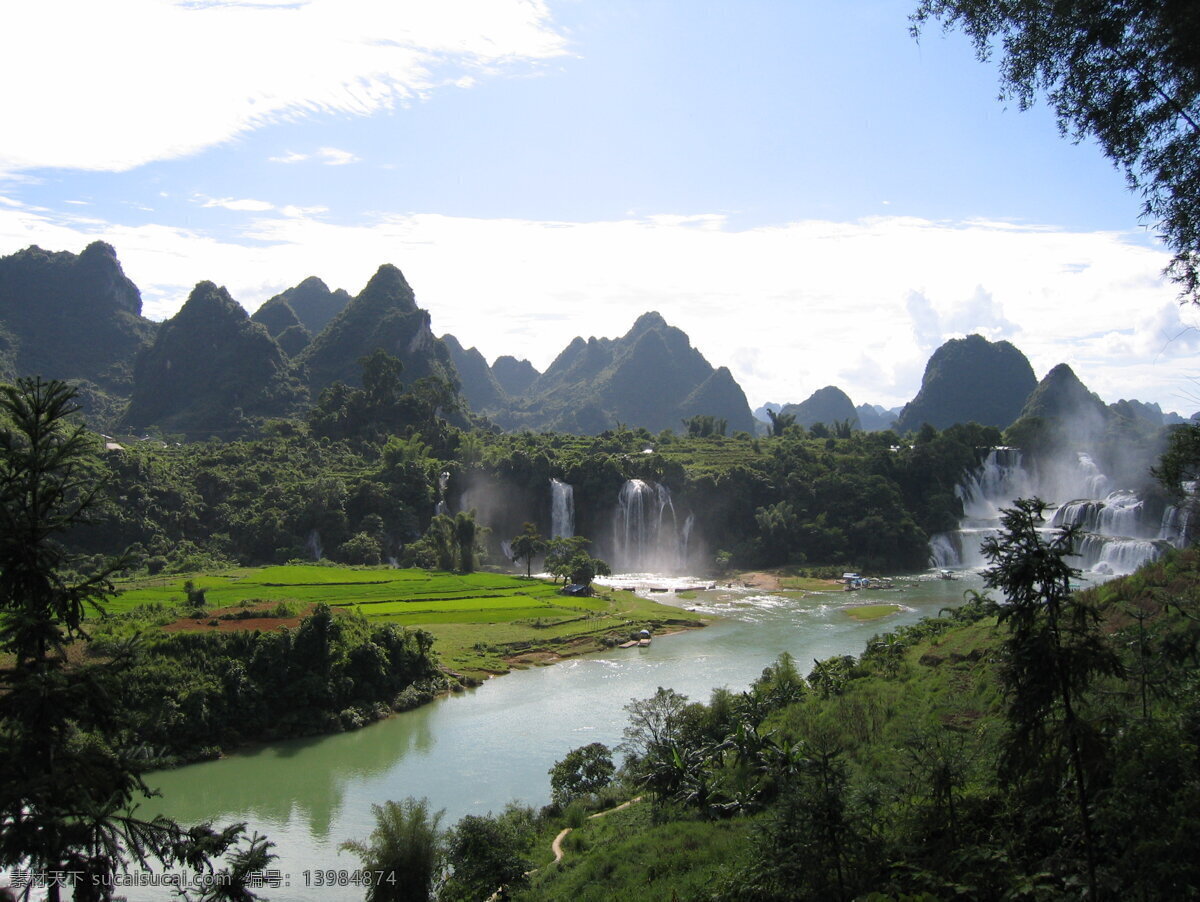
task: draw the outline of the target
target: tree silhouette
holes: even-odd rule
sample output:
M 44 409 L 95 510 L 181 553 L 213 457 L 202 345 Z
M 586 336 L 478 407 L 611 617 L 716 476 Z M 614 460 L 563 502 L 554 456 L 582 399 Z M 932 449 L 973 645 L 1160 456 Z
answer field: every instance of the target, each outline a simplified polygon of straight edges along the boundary
M 1008 626 L 1008 638 L 1003 642 L 1004 660 L 1002 678 L 1008 701 L 1007 715 L 1010 731 L 1002 763 L 1002 776 L 1011 783 L 1021 783 L 1033 777 L 1039 786 L 1056 785 L 1054 770 L 1058 749 L 1066 750 L 1086 857 L 1090 898 L 1097 898 L 1097 852 L 1092 828 L 1091 797 L 1084 747 L 1095 745 L 1096 735 L 1079 710 L 1082 696 L 1096 676 L 1119 674 L 1122 670 L 1118 657 L 1098 629 L 1099 613 L 1072 593 L 1071 580 L 1080 574 L 1065 561 L 1075 551 L 1076 527 L 1065 528 L 1047 539 L 1039 530 L 1046 504 L 1039 499 L 1018 499 L 1012 508 L 1003 510 L 1001 535 L 985 540 L 981 547 L 991 566 L 985 572 L 985 586 L 1002 590 L 1009 604 L 999 607 L 998 620 Z
M 37 872 L 70 874 L 74 899 L 110 899 L 116 872 L 131 860 L 145 866 L 151 858 L 165 865 L 184 864 L 195 870 L 209 869 L 209 855 L 220 855 L 241 837 L 243 824 L 217 831 L 206 825 L 188 830 L 162 817 L 147 822 L 134 816 L 133 798 L 151 793 L 142 778 L 143 767 L 130 744 L 138 725 L 112 704 L 117 684 L 132 655 L 127 648 L 100 662 L 68 663 L 67 646 L 85 637 L 84 617 L 88 607 L 102 611 L 101 602 L 113 593 L 109 577 L 124 564 L 115 559 L 88 577 L 67 576 L 75 564 L 58 538 L 68 530 L 85 524 L 97 493 L 91 466 L 95 442 L 81 425 L 73 424 L 75 391 L 62 382 L 24 379 L 0 387 L 0 655 L 11 655 L 12 664 L 0 670 L 0 867 L 25 867 Z M 53 879 L 47 886 L 47 899 L 58 902 L 64 886 Z M 265 841 L 257 837 L 247 856 L 266 855 Z

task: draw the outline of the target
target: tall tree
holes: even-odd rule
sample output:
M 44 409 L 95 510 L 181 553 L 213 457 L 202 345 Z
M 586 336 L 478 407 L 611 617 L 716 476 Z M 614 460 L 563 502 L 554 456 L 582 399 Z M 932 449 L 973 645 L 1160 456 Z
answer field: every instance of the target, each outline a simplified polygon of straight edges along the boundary
M 1200 303 L 1200 2 L 1196 0 L 921 0 L 911 20 L 916 37 L 930 19 L 941 19 L 947 29 L 960 28 L 971 38 L 981 61 L 1000 48 L 1003 96 L 1015 98 L 1025 110 L 1043 90 L 1056 113 L 1061 133 L 1077 141 L 1093 137 L 1108 157 L 1125 172 L 1131 188 L 1142 194 L 1144 218 L 1158 231 L 1175 255 L 1167 270 L 1187 300 Z
M 452 873 L 438 897 L 445 902 L 473 902 L 490 898 L 507 899 L 509 890 L 527 883 L 533 864 L 529 857 L 538 826 L 534 810 L 513 802 L 499 815 L 467 815 L 459 821 L 447 836 L 447 857 L 453 862 Z
M 771 433 L 774 436 L 782 436 L 786 430 L 796 422 L 796 415 L 793 413 L 787 413 L 777 412 L 769 408 L 767 411 L 770 421 Z
M 536 526 L 532 523 L 526 522 L 524 526 L 522 533 L 511 540 L 511 548 L 514 561 L 525 560 L 527 567 L 527 577 L 531 577 L 532 560 L 537 555 L 546 551 L 547 543 L 537 531 Z
M 1001 535 L 985 540 L 981 549 L 991 565 L 984 573 L 986 586 L 1001 589 L 1009 603 L 998 609 L 998 619 L 1008 626 L 1002 677 L 1008 700 L 1009 741 L 1003 763 L 1006 778 L 1019 783 L 1036 776 L 1039 786 L 1056 785 L 1054 766 L 1059 750 L 1066 750 L 1069 783 L 1073 783 L 1086 861 L 1090 898 L 1097 898 L 1097 847 L 1092 828 L 1092 789 L 1084 750 L 1096 739 L 1081 711 L 1083 695 L 1096 677 L 1121 673 L 1119 658 L 1099 630 L 1099 613 L 1072 592 L 1071 580 L 1080 574 L 1065 560 L 1075 552 L 1076 527 L 1062 529 L 1048 539 L 1039 530 L 1046 504 L 1037 498 L 1016 500 L 1014 507 L 1003 511 Z
M 57 538 L 67 530 L 85 523 L 96 493 L 90 465 L 94 443 L 82 426 L 73 423 L 75 391 L 62 382 L 25 379 L 0 387 L 0 654 L 11 655 L 12 665 L 0 670 L 0 867 L 26 867 L 35 872 L 70 875 L 70 879 L 49 881 L 46 898 L 58 902 L 66 883 L 76 900 L 110 899 L 116 872 L 131 860 L 145 866 L 151 857 L 166 865 L 183 863 L 196 870 L 208 868 L 208 856 L 222 853 L 240 837 L 241 825 L 218 833 L 207 826 L 186 830 L 161 817 L 148 822 L 133 816 L 134 796 L 150 793 L 128 739 L 132 726 L 111 703 L 112 691 L 128 656 L 116 655 L 111 662 L 68 664 L 67 646 L 84 637 L 84 614 L 113 592 L 108 578 L 122 563 L 116 560 L 89 577 L 76 578 L 66 575 L 73 562 Z
M 549 770 L 552 797 L 555 803 L 564 807 L 577 797 L 598 791 L 609 784 L 615 772 L 615 768 L 610 749 L 602 743 L 594 742 L 570 751 Z
M 458 550 L 460 569 L 462 573 L 473 573 L 476 566 L 476 547 L 477 535 L 479 528 L 475 518 L 475 510 L 467 512 L 460 512 L 455 515 L 454 524 L 454 535 Z

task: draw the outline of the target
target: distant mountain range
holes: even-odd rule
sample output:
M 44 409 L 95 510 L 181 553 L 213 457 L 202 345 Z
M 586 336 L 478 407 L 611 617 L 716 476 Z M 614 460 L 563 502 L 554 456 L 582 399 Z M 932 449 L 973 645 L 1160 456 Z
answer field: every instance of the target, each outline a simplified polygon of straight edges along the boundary
M 575 338 L 541 374 L 527 362 L 501 357 L 492 368 L 475 348 L 465 350 L 453 336 L 443 336 L 461 379 L 462 391 L 471 406 L 505 429 L 597 433 L 623 423 L 657 432 L 665 429 L 680 430 L 684 419 L 699 415 L 712 415 L 726 422 L 728 432 L 755 432 L 755 422 L 744 394 L 727 367 L 713 368 L 680 329 L 668 325 L 660 314 L 644 313 L 621 338 Z
M 973 421 L 1004 428 L 1020 418 L 1046 419 L 1089 410 L 1089 422 L 1103 423 L 1113 416 L 1157 427 L 1184 420 L 1153 405 L 1129 399 L 1106 406 L 1062 365 L 1038 383 L 1025 356 L 1008 342 L 990 342 L 978 335 L 949 341 L 931 355 L 918 395 L 901 410 L 854 402 L 836 386 L 823 387 L 801 403 L 764 405 L 752 414 L 743 391 L 727 368 L 712 366 L 684 333 L 655 312 L 645 313 L 620 338 L 575 338 L 542 373 L 528 361 L 505 355 L 490 364 L 476 348 L 465 348 L 452 334 L 438 338 L 400 269 L 385 263 L 356 297 L 313 276 L 268 300 L 250 317 L 223 287 L 200 282 L 175 316 L 159 324 L 143 318 L 140 291 L 123 273 L 114 248 L 97 241 L 77 255 L 32 247 L 0 259 L 0 380 L 34 374 L 78 383 L 86 414 L 101 428 L 139 431 L 153 428 L 193 438 L 244 435 L 268 418 L 301 416 L 333 383 L 360 384 L 360 360 L 380 348 L 401 359 L 405 382 L 436 376 L 457 386 L 467 406 L 500 428 L 595 434 L 622 424 L 654 431 L 682 430 L 687 419 L 702 415 L 724 422 L 727 433 L 764 431 L 768 408 L 794 417 L 798 425 L 846 423 L 865 430 L 895 429 L 902 434 L 928 423 L 939 429 L 956 422 Z

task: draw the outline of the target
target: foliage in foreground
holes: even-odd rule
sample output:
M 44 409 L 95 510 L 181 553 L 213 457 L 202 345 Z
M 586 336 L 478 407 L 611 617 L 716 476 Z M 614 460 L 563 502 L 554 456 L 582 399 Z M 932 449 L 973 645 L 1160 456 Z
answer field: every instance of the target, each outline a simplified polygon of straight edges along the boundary
M 49 880 L 46 897 L 55 902 L 68 890 L 76 901 L 111 899 L 117 873 L 132 863 L 183 866 L 197 872 L 212 872 L 211 859 L 230 849 L 242 838 L 244 824 L 218 830 L 209 825 L 186 828 L 162 817 L 147 821 L 135 815 L 133 799 L 149 791 L 142 776 L 146 768 L 134 741 L 136 723 L 115 699 L 117 688 L 129 679 L 128 657 L 122 654 L 85 666 L 68 666 L 65 647 L 83 634 L 83 612 L 111 593 L 108 577 L 121 563 L 113 562 L 92 575 L 76 579 L 65 575 L 73 562 L 59 541 L 64 531 L 85 523 L 94 498 L 88 465 L 94 448 L 84 429 L 68 425 L 75 408 L 73 391 L 61 383 L 24 380 L 0 388 L 0 649 L 12 661 L 0 671 L 0 866 L 45 874 L 61 873 L 70 880 Z M 245 888 L 245 874 L 229 870 L 230 881 L 206 894 L 208 898 L 255 898 Z M 256 836 L 249 847 L 233 855 L 232 863 L 270 861 L 269 845 Z

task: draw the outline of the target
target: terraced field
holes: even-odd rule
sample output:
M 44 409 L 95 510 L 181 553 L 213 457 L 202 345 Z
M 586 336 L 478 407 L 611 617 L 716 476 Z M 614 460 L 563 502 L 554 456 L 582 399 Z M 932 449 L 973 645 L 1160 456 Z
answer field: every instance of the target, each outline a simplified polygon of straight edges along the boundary
M 600 647 L 607 638 L 624 638 L 639 628 L 679 628 L 702 625 L 703 619 L 694 613 L 642 599 L 627 592 L 604 590 L 598 596 L 578 598 L 559 595 L 557 586 L 546 581 L 492 573 L 456 574 L 415 570 L 342 568 L 316 565 L 291 565 L 133 581 L 117 586 L 121 593 L 106 606 L 110 613 L 122 613 L 150 603 L 178 609 L 181 618 L 196 606 L 188 603 L 185 582 L 205 592 L 204 615 L 182 623 L 183 628 L 206 629 L 219 623 L 223 614 L 251 607 L 257 609 L 285 602 L 300 612 L 319 602 L 369 618 L 427 630 L 435 636 L 435 649 L 446 667 L 474 675 L 507 670 L 514 655 L 577 653 Z

